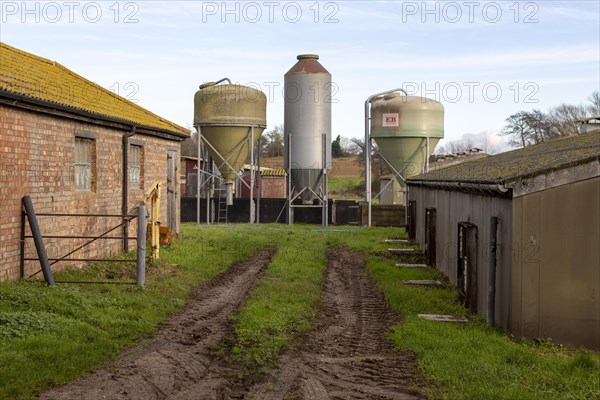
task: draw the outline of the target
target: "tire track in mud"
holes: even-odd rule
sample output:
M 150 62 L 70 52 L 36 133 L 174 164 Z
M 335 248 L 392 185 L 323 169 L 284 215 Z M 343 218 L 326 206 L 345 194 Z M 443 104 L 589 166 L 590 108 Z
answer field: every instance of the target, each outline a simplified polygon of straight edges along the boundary
M 220 398 L 219 389 L 232 383 L 231 370 L 223 369 L 218 358 L 209 348 L 233 332 L 233 324 L 230 319 L 248 298 L 251 291 L 266 269 L 274 254 L 274 249 L 263 249 L 249 259 L 233 265 L 224 273 L 194 289 L 183 309 L 172 316 L 154 337 L 143 344 L 128 350 L 110 366 L 102 368 L 82 378 L 43 394 L 38 398 L 62 400 L 71 399 L 82 400 L 109 399 L 113 400 L 188 399 L 203 399 Z
M 367 274 L 365 259 L 361 254 L 353 252 L 346 247 L 328 252 L 328 267 L 326 271 L 322 302 L 314 330 L 308 333 L 300 347 L 281 357 L 279 369 L 272 372 L 266 381 L 252 388 L 244 398 L 267 400 L 309 399 L 314 400 L 345 399 L 419 399 L 424 397 L 421 393 L 422 383 L 416 371 L 414 356 L 396 349 L 386 334 L 391 326 L 399 322 L 399 318 L 388 306 L 382 294 Z

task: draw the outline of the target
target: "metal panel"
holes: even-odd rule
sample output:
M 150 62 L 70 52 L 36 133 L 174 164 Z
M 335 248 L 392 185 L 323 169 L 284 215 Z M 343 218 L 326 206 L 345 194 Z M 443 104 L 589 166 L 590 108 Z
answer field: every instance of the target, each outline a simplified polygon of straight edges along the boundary
M 540 279 L 539 244 L 541 240 L 539 228 L 540 228 L 540 204 L 541 196 L 539 192 L 523 198 L 523 211 L 522 228 L 520 242 L 523 250 L 521 256 L 523 257 L 522 268 L 523 289 L 522 294 L 522 322 L 523 326 L 522 331 L 525 337 L 535 338 L 539 336 L 539 323 L 540 309 L 539 305 Z
M 518 338 L 523 337 L 522 326 L 522 288 L 523 284 L 522 275 L 522 264 L 521 250 L 522 230 L 523 208 L 523 197 L 513 199 L 512 214 L 513 222 L 511 233 L 513 240 L 513 250 L 511 256 L 512 263 L 511 286 L 510 290 L 511 301 L 513 305 L 511 313 L 511 332 Z
M 540 319 L 539 335 L 543 337 L 551 337 L 556 341 L 577 346 L 583 345 L 589 348 L 600 349 L 600 178 L 566 185 L 541 192 L 541 207 L 540 230 L 542 234 L 539 245 L 541 270 L 539 287 Z

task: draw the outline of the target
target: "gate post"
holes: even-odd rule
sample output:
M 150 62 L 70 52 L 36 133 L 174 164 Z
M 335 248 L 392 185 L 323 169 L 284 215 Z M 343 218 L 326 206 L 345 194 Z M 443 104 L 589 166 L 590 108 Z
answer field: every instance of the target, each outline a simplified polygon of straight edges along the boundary
M 137 220 L 138 218 L 137 241 L 137 260 L 136 264 L 137 268 L 136 275 L 136 284 L 139 286 L 144 286 L 145 282 L 146 256 L 146 209 L 143 205 L 138 207 Z
M 24 205 L 30 227 L 36 248 L 43 274 L 45 280 L 50 287 L 54 287 L 55 285 L 46 250 L 44 245 L 42 235 L 38 223 L 37 218 L 31 198 L 27 195 L 22 198 L 23 205 Z

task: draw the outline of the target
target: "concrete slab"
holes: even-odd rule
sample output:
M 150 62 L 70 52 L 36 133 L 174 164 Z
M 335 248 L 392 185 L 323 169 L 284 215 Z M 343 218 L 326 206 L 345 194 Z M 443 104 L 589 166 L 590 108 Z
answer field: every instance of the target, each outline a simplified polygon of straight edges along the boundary
M 402 263 L 398 263 L 397 262 L 396 267 L 409 268 L 431 268 L 426 264 L 416 264 Z
M 434 286 L 438 287 L 443 285 L 440 281 L 434 280 L 404 280 L 401 282 L 405 285 L 422 286 Z
M 395 254 L 416 254 L 418 253 L 416 249 L 412 248 L 388 248 L 388 251 Z
M 443 322 L 465 323 L 469 322 L 467 318 L 463 316 L 442 315 L 428 314 L 417 314 L 418 318 L 424 319 L 427 320 Z
M 411 241 L 406 239 L 386 239 L 382 241 L 385 243 L 403 243 L 407 244 L 411 243 Z

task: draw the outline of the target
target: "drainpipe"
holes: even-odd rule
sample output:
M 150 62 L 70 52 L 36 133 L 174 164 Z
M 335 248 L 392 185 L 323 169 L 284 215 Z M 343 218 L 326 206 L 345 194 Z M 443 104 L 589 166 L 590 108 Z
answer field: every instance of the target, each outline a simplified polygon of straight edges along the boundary
M 497 239 L 497 231 L 498 217 L 490 217 L 489 247 L 488 274 L 487 307 L 487 323 L 491 326 L 495 325 L 495 310 L 496 276 L 496 261 Z
M 129 142 L 129 138 L 135 135 L 136 130 L 136 126 L 132 126 L 130 132 L 123 134 L 122 141 L 122 163 L 123 167 L 122 182 L 122 214 L 123 216 L 127 215 L 128 211 L 128 158 Z M 123 243 L 122 241 L 123 252 L 129 252 L 128 238 L 127 240 L 129 223 L 128 221 L 124 216 L 123 220 L 124 224 L 122 229 Z

